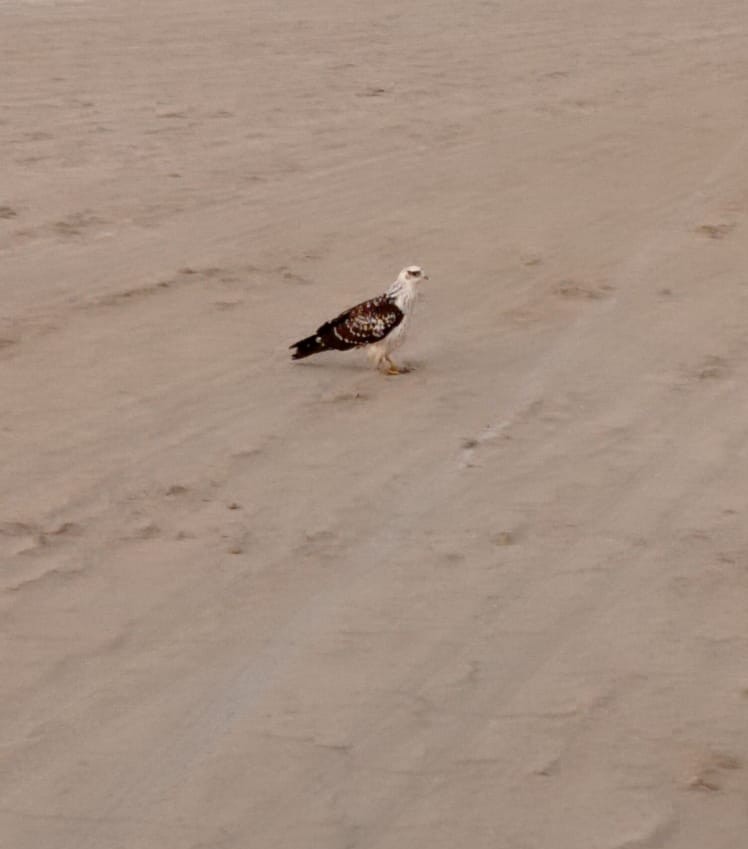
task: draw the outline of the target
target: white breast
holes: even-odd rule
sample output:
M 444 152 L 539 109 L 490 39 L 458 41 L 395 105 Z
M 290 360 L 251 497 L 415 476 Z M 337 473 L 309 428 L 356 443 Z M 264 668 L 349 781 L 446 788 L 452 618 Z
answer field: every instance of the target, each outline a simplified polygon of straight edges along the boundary
M 397 281 L 390 289 L 388 293 L 394 302 L 407 318 L 413 310 L 417 294 L 415 287 L 412 283 Z

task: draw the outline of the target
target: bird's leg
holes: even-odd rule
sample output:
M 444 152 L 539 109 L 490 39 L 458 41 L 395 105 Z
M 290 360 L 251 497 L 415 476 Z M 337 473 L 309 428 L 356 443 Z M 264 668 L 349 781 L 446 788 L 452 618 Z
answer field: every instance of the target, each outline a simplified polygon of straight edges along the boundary
M 383 353 L 378 359 L 376 364 L 378 369 L 388 375 L 396 375 L 401 372 L 387 354 Z
M 387 355 L 384 356 L 383 361 L 387 366 L 386 374 L 392 376 L 406 373 L 410 370 L 406 367 L 396 365 L 391 358 Z

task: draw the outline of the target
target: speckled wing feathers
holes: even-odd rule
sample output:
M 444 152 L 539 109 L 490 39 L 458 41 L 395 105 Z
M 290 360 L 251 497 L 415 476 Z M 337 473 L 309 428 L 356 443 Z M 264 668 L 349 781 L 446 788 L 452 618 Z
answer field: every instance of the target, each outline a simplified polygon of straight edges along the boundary
M 343 349 L 369 344 L 382 340 L 403 320 L 403 312 L 385 294 L 357 305 L 343 313 L 318 329 L 317 333 L 324 338 L 330 333 L 335 339 L 326 340 L 331 347 Z
M 319 327 L 315 334 L 299 341 L 290 347 L 295 350 L 293 359 L 301 359 L 326 350 L 346 350 L 381 341 L 403 321 L 404 313 L 388 295 L 384 294 L 359 304 Z

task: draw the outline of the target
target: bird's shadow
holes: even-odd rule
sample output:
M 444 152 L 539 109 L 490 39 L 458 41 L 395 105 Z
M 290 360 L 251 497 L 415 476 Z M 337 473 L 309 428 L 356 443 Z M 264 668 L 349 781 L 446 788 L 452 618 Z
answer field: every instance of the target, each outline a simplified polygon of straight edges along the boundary
M 363 375 L 367 374 L 387 376 L 385 372 L 381 372 L 367 363 L 355 362 L 341 360 L 324 362 L 298 361 L 292 361 L 293 367 L 299 367 L 317 369 L 335 370 L 348 373 L 353 372 Z M 402 369 L 402 374 L 411 374 L 422 370 L 423 366 L 421 361 L 415 360 L 398 360 L 397 363 Z

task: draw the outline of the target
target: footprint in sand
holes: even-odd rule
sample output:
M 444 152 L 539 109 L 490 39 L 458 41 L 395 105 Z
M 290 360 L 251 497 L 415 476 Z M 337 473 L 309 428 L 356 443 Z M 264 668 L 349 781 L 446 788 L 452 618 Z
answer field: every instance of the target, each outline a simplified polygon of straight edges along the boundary
M 502 547 L 515 545 L 517 542 L 517 536 L 516 532 L 505 530 L 496 534 L 493 538 L 494 545 Z
M 366 393 L 359 391 L 352 391 L 348 392 L 337 392 L 321 398 L 320 401 L 327 404 L 347 404 L 366 401 L 369 397 Z
M 134 529 L 125 539 L 142 540 L 147 540 L 157 538 L 161 533 L 161 528 L 156 524 L 152 522 L 148 522 Z
M 730 234 L 735 228 L 735 224 L 731 223 L 722 223 L 720 224 L 704 224 L 698 227 L 695 232 L 699 235 L 712 240 L 721 240 Z
M 262 449 L 258 448 L 249 448 L 235 452 L 230 455 L 230 459 L 235 463 L 245 463 L 253 461 L 263 453 Z
M 722 789 L 728 777 L 728 774 L 742 769 L 743 765 L 740 758 L 728 752 L 709 751 L 698 758 L 693 772 L 686 783 L 687 788 L 691 790 L 716 792 Z
M 45 529 L 36 524 L 15 521 L 0 523 L 0 545 L 7 556 L 32 552 L 42 547 L 48 547 L 60 542 L 65 538 L 78 536 L 83 533 L 83 528 L 75 522 L 65 522 L 49 529 Z
M 121 304 L 138 300 L 142 298 L 154 295 L 171 287 L 175 281 L 171 280 L 162 281 L 128 289 L 102 296 L 85 305 L 88 306 L 115 306 Z
M 80 211 L 72 214 L 51 224 L 50 228 L 55 234 L 68 238 L 83 235 L 85 231 L 92 227 L 103 223 L 102 219 L 88 211 Z
M 6 337 L 0 337 L 0 352 L 4 349 L 9 348 L 17 344 L 19 340 L 14 338 Z
M 226 300 L 217 301 L 213 302 L 214 308 L 219 311 L 230 311 L 240 306 L 245 302 L 241 299 L 240 299 L 230 301 Z
M 193 276 L 196 280 L 201 277 L 209 279 L 217 279 L 223 283 L 235 282 L 238 278 L 233 273 L 225 269 L 213 267 L 209 267 L 202 269 L 196 269 L 189 267 L 181 267 L 172 278 L 141 285 L 105 295 L 86 304 L 86 306 L 113 306 L 138 300 L 142 298 L 149 297 L 187 283 Z
M 10 556 L 30 551 L 39 546 L 40 530 L 37 526 L 21 522 L 5 522 L 0 525 L 0 544 L 5 555 Z
M 706 380 L 719 379 L 728 375 L 729 371 L 728 361 L 721 356 L 711 355 L 706 357 L 699 367 L 697 367 L 695 375 L 698 380 Z
M 608 284 L 603 284 L 597 285 L 584 283 L 571 279 L 565 279 L 556 284 L 553 289 L 554 294 L 568 300 L 601 299 L 610 296 L 614 289 L 614 287 Z
M 308 285 L 314 282 L 310 279 L 297 273 L 285 266 L 280 266 L 275 270 L 285 282 L 300 285 Z
M 303 557 L 321 556 L 325 558 L 333 557 L 339 551 L 340 543 L 338 537 L 333 531 L 321 530 L 304 534 L 304 540 L 297 550 L 298 554 Z
M 220 533 L 220 538 L 226 545 L 226 552 L 233 555 L 243 554 L 250 545 L 252 538 L 252 533 L 245 526 L 238 522 L 230 523 L 230 527 L 226 530 Z

